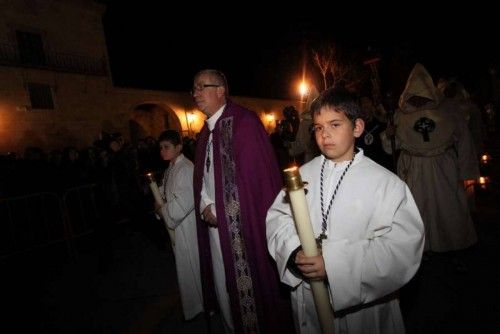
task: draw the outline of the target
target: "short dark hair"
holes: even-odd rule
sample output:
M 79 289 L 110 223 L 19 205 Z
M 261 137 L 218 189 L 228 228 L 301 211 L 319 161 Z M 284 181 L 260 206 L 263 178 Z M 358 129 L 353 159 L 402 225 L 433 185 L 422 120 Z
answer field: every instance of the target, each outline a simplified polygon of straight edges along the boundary
M 311 110 L 313 117 L 318 114 L 323 107 L 329 107 L 337 111 L 342 112 L 354 123 L 356 119 L 363 117 L 361 107 L 359 101 L 359 97 L 354 93 L 350 92 L 344 88 L 338 87 L 335 88 L 330 88 L 322 92 L 313 102 L 311 106 Z
M 194 77 L 195 79 L 202 74 L 207 74 L 215 78 L 216 82 L 216 84 L 221 85 L 225 88 L 226 94 L 227 96 L 229 91 L 226 77 L 223 72 L 220 71 L 215 69 L 206 69 L 199 71 Z
M 167 141 L 171 143 L 176 146 L 182 144 L 182 140 L 179 132 L 178 131 L 169 129 L 161 133 L 159 137 L 158 142 L 165 141 Z

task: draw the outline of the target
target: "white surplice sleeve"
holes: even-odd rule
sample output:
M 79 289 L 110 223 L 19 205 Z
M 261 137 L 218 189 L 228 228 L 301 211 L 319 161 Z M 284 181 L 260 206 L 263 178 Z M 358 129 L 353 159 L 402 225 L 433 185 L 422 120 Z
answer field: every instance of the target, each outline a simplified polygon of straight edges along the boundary
M 168 227 L 175 229 L 194 209 L 193 180 L 193 170 L 192 166 L 185 164 L 175 171 L 175 173 L 171 173 L 167 187 L 166 195 L 167 199 L 165 204 L 162 209 L 166 215 Z
M 294 287 L 300 284 L 302 280 L 291 273 L 287 268 L 287 262 L 292 252 L 301 244 L 297 234 L 289 203 L 285 202 L 285 192 L 282 190 L 276 198 L 273 204 L 268 211 L 266 222 L 266 231 L 268 247 L 270 254 L 276 262 L 281 281 L 289 286 Z
M 373 194 L 373 201 L 377 201 L 372 212 L 365 222 L 352 211 L 343 215 L 346 224 L 358 224 L 358 226 L 367 226 L 359 230 L 358 238 L 350 238 L 328 239 L 323 242 L 323 256 L 334 303 L 335 311 L 376 300 L 399 289 L 411 279 L 419 267 L 424 244 L 424 227 L 418 210 L 411 194 L 405 183 L 394 179 L 377 190 L 378 194 Z

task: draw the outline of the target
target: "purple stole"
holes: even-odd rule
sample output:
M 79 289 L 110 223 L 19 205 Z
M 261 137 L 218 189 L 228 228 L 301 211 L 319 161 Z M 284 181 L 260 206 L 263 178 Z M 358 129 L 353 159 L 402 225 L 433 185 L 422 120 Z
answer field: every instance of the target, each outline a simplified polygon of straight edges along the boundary
M 229 295 L 234 327 L 237 333 L 264 333 L 276 331 L 293 332 L 292 315 L 288 299 L 288 292 L 280 285 L 276 265 L 268 253 L 265 229 L 265 220 L 267 212 L 280 189 L 282 180 L 269 138 L 256 114 L 228 101 L 225 109 L 217 122 L 213 131 L 213 156 L 219 237 L 225 266 L 226 283 Z M 217 300 L 215 295 L 208 229 L 206 223 L 201 220 L 199 206 L 200 202 L 207 142 L 210 133 L 206 124 L 199 135 L 196 151 L 194 179 L 195 202 L 204 304 L 206 312 L 217 308 Z

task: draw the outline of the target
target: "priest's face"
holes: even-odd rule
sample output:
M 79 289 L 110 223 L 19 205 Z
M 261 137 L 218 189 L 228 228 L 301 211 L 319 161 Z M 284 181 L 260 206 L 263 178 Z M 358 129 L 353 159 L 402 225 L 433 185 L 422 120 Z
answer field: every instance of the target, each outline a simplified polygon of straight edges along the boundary
M 198 109 L 209 117 L 216 113 L 225 103 L 225 88 L 223 84 L 217 80 L 217 78 L 207 73 L 202 73 L 194 79 L 192 94 L 193 97 Z
M 361 135 L 364 129 L 364 122 L 358 118 L 354 122 L 349 119 L 343 111 L 338 111 L 328 106 L 320 108 L 319 113 L 314 113 L 313 118 L 314 130 L 316 141 L 322 153 L 329 159 L 335 162 L 347 161 L 353 158 L 355 139 Z

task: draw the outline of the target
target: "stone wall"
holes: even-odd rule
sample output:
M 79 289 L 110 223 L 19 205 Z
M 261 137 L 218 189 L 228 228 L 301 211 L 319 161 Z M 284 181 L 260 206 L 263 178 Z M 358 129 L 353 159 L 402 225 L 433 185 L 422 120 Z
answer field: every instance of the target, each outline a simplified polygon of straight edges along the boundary
M 0 67 L 0 108 L 0 154 L 12 151 L 20 153 L 28 146 L 38 146 L 46 149 L 61 148 L 68 145 L 83 147 L 91 145 L 99 136 L 101 132 L 121 132 L 127 140 L 131 140 L 130 122 L 142 110 L 136 110 L 142 105 L 153 105 L 160 109 L 177 117 L 178 121 L 172 122 L 173 127 L 192 137 L 202 128 L 205 116 L 195 108 L 191 96 L 183 92 L 171 92 L 118 88 L 113 87 L 108 77 L 91 76 L 30 69 L 23 69 L 12 67 Z M 295 101 L 263 99 L 247 97 L 233 97 L 234 101 L 248 107 L 259 115 L 269 133 L 273 131 L 276 119 L 281 118 L 281 110 L 288 105 L 293 105 Z M 54 109 L 32 109 L 26 87 L 29 82 L 46 84 L 50 86 L 53 95 Z M 162 125 L 146 127 L 144 135 L 157 137 Z

